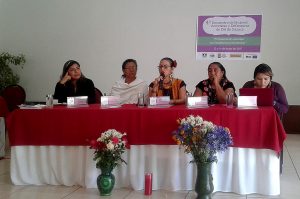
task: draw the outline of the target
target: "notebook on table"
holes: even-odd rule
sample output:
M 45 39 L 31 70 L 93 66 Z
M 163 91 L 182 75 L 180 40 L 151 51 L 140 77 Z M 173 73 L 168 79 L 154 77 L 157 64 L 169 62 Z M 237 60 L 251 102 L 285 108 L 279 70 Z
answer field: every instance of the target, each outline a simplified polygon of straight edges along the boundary
M 273 91 L 274 93 L 273 88 L 240 88 L 239 90 L 240 96 L 257 96 L 257 105 L 260 106 L 273 106 L 273 104 L 274 96 Z

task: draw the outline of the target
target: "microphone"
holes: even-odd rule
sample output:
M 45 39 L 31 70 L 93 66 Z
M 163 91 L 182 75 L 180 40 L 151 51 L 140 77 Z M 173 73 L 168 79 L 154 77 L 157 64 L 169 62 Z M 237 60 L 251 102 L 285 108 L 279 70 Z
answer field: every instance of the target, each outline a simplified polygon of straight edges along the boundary
M 163 88 L 163 81 L 165 77 L 164 73 L 161 73 L 159 79 L 160 77 L 159 85 L 159 89 L 162 90 Z

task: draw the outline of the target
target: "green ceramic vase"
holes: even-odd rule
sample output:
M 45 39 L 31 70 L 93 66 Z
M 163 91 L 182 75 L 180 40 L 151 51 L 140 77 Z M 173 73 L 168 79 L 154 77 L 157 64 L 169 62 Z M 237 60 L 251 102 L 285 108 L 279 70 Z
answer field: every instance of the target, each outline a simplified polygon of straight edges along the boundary
M 212 163 L 197 163 L 197 175 L 195 187 L 195 191 L 197 194 L 197 198 L 195 199 L 211 199 L 212 197 L 212 193 L 214 189 L 213 182 L 213 178 L 211 172 Z
M 101 173 L 97 178 L 97 186 L 101 196 L 110 196 L 115 184 L 115 177 L 112 173 L 112 168 L 101 168 Z

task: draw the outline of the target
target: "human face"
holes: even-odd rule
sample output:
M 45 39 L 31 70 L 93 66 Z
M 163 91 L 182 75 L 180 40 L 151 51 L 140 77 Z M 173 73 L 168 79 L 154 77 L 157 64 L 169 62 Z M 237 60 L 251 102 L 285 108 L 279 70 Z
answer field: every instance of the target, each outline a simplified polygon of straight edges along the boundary
M 80 68 L 77 64 L 73 64 L 73 65 L 69 67 L 68 72 L 68 74 L 71 78 L 71 80 L 78 80 L 81 76 L 81 72 Z
M 223 78 L 224 73 L 225 72 L 221 70 L 218 66 L 219 65 L 213 64 L 211 64 L 208 69 L 208 76 L 211 81 L 213 81 L 216 77 L 219 81 L 220 80 Z
M 268 74 L 262 73 L 257 73 L 256 78 L 255 76 L 254 83 L 255 87 L 260 88 L 267 88 L 269 85 L 271 80 L 270 76 L 266 75 Z
M 170 76 L 173 72 L 173 68 L 171 66 L 170 62 L 166 60 L 161 60 L 163 61 L 160 61 L 159 67 L 159 71 L 160 75 L 162 75 L 166 77 L 166 76 Z
M 136 77 L 137 71 L 137 67 L 135 63 L 133 62 L 128 62 L 125 66 L 123 70 L 123 75 L 124 75 L 126 79 L 135 79 Z

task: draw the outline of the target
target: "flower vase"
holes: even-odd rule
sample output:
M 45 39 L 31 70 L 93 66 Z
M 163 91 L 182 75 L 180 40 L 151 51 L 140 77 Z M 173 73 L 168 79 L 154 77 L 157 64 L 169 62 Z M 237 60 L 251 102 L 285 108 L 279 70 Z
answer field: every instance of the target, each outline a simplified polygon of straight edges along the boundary
M 213 178 L 211 172 L 212 163 L 197 163 L 197 175 L 195 187 L 195 191 L 197 194 L 197 198 L 195 199 L 211 199 L 212 197 L 212 193 L 214 189 L 213 182 Z
M 112 191 L 114 187 L 115 181 L 115 177 L 112 173 L 113 168 L 101 168 L 101 173 L 97 178 L 97 186 L 101 196 L 110 196 Z

